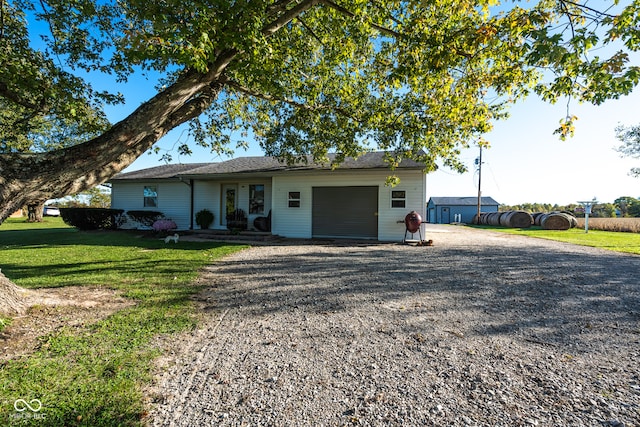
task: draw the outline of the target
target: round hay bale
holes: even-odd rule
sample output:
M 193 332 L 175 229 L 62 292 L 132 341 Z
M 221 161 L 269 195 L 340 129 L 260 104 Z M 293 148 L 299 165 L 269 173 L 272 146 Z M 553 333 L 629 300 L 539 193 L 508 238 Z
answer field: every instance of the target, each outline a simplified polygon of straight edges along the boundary
M 506 211 L 508 212 L 503 212 L 501 216 L 500 214 L 499 225 L 500 225 L 504 227 L 509 227 L 508 222 L 509 224 L 509 219 L 513 212 L 514 211 Z
M 542 220 L 543 220 L 550 214 L 546 213 L 542 213 L 542 214 L 538 216 L 535 220 L 534 224 L 538 226 L 541 226 Z
M 500 226 L 500 217 L 501 217 L 503 213 L 501 212 L 492 212 L 487 214 L 487 224 L 490 225 L 496 226 Z
M 577 218 L 576 218 L 574 213 L 569 211 L 564 210 L 560 212 L 564 214 L 569 218 L 571 224 L 571 228 L 577 227 Z
M 544 215 L 540 222 L 541 228 L 548 230 L 568 230 L 571 226 L 572 222 L 571 220 L 571 216 L 563 213 L 556 212 Z
M 500 212 L 488 212 L 490 213 L 486 213 L 486 224 L 489 225 L 494 225 L 492 226 L 500 225 L 499 222 L 499 218 L 502 213 Z
M 522 211 L 510 211 L 503 213 L 500 217 L 500 225 L 505 227 L 516 228 L 527 228 L 531 226 L 533 222 L 533 218 L 528 212 Z
M 531 213 L 533 220 L 533 224 L 537 226 L 540 226 L 540 221 L 541 217 L 545 214 L 542 212 Z
M 578 226 L 578 222 L 576 217 L 574 216 L 570 216 L 571 226 L 571 228 L 574 228 Z

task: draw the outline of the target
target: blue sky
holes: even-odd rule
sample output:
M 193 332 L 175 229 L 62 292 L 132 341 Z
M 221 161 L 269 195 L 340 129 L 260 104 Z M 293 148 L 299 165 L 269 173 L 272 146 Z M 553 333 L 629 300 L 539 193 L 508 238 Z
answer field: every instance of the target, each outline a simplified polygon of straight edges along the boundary
M 496 123 L 494 131 L 485 137 L 491 142 L 491 148 L 483 151 L 482 186 L 483 195 L 492 197 L 501 203 L 510 205 L 528 202 L 555 203 L 562 205 L 574 203 L 578 200 L 590 200 L 594 197 L 603 202 L 611 202 L 621 196 L 640 197 L 640 179 L 629 176 L 628 172 L 634 165 L 639 166 L 640 160 L 621 158 L 614 148 L 621 144 L 615 136 L 615 127 L 621 124 L 626 126 L 640 124 L 640 89 L 636 89 L 630 96 L 610 101 L 600 106 L 573 103 L 570 111 L 578 117 L 575 136 L 562 142 L 553 132 L 558 126 L 558 122 L 566 113 L 566 103 L 550 105 L 533 98 L 516 105 L 512 110 L 511 117 L 505 121 Z M 477 194 L 477 176 L 473 163 L 478 154 L 478 148 L 463 152 L 462 157 L 472 172 L 460 175 L 444 170 L 431 174 L 428 179 L 429 196 L 468 196 Z

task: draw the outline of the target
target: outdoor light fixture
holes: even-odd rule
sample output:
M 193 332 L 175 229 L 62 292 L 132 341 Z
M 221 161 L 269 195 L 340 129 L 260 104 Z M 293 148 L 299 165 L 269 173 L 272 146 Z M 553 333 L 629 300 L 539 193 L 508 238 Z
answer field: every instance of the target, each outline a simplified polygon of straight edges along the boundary
M 588 233 L 588 220 L 590 213 L 591 215 L 591 210 L 592 206 L 599 202 L 598 201 L 595 196 L 591 201 L 577 201 L 584 207 L 585 215 L 585 233 Z

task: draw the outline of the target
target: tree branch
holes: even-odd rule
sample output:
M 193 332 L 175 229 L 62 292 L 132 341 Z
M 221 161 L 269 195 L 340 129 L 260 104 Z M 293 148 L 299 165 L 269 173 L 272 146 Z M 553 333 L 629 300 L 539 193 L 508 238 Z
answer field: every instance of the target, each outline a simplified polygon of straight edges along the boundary
M 289 0 L 278 0 L 273 3 L 273 4 L 268 6 L 266 10 L 267 14 L 277 14 L 286 11 L 287 6 L 290 4 L 294 2 L 295 1 Z
M 342 14 L 352 18 L 356 17 L 356 15 L 347 9 L 335 3 L 330 0 L 320 0 L 321 3 L 337 11 Z M 369 22 L 371 26 L 382 33 L 392 37 L 398 38 L 401 37 L 401 34 L 388 28 L 379 25 L 372 22 Z
M 228 86 L 246 95 L 262 99 L 266 101 L 273 102 L 282 102 L 295 107 L 299 109 L 310 111 L 314 111 L 322 109 L 328 107 L 316 107 L 300 102 L 295 101 L 291 99 L 277 97 L 257 91 L 242 85 L 235 81 L 226 78 L 221 81 Z
M 12 153 L 0 154 L 0 218 L 4 218 L 10 214 L 8 210 L 26 203 L 26 197 L 45 200 L 79 192 L 101 183 L 123 169 L 172 129 L 204 112 L 220 91 L 221 85 L 218 80 L 226 67 L 237 55 L 237 51 L 226 50 L 211 64 L 209 72 L 204 74 L 191 70 L 184 73 L 171 85 L 140 106 L 132 113 L 100 136 L 78 145 L 43 153 Z M 64 174 L 55 172 L 61 165 L 68 166 Z M 8 201 L 12 201 L 9 205 L 3 206 Z
M 194 119 L 203 113 L 216 99 L 222 88 L 222 83 L 216 82 L 203 89 L 199 95 L 186 103 L 183 106 L 168 117 L 164 124 L 168 129 L 172 129 L 190 120 Z
M 564 10 L 568 10 L 566 4 L 571 5 L 580 9 L 587 10 L 594 13 L 599 17 L 615 18 L 615 15 L 610 14 L 596 9 L 588 6 L 584 4 L 580 4 L 576 2 L 569 0 L 558 0 L 562 6 Z
M 40 108 L 38 104 L 32 103 L 27 101 L 23 99 L 17 94 L 9 89 L 5 82 L 0 82 L 0 97 L 6 98 L 14 103 L 23 107 L 30 110 L 37 110 Z
M 220 82 L 244 94 L 271 102 L 279 102 L 287 104 L 299 109 L 307 111 L 312 111 L 331 110 L 345 117 L 347 117 L 355 121 L 359 122 L 361 121 L 344 109 L 339 107 L 322 104 L 314 106 L 293 100 L 293 99 L 277 97 L 257 91 L 242 85 L 237 82 L 224 78 Z
M 571 29 L 572 37 L 575 38 L 575 29 L 573 21 L 574 16 L 570 12 L 565 2 L 561 1 L 560 2 L 561 8 L 563 13 L 567 16 L 570 29 Z
M 284 13 L 274 21 L 264 27 L 262 32 L 265 36 L 269 36 L 273 34 L 293 20 L 293 19 L 320 3 L 320 0 L 305 0 L 293 8 L 289 10 Z
M 5 2 L 4 0 L 0 0 L 0 39 L 4 39 L 4 24 L 5 6 Z
M 404 23 L 392 15 L 383 5 L 381 5 L 379 1 L 371 1 L 370 3 L 377 7 L 377 8 L 386 12 L 389 18 L 390 19 L 398 25 L 402 25 Z
M 316 35 L 312 28 L 309 27 L 301 17 L 298 17 L 297 19 L 301 24 L 311 35 L 314 38 L 322 45 L 324 45 L 324 44 L 320 38 L 320 37 Z

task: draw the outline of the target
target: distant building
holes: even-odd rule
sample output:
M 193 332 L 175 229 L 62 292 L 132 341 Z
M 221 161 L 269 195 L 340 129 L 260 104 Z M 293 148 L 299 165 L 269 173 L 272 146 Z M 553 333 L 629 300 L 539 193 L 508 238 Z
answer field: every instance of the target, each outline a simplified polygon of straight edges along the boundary
M 431 197 L 427 204 L 427 221 L 430 223 L 447 224 L 455 222 L 469 223 L 473 223 L 473 218 L 477 213 L 477 207 L 478 197 Z M 498 211 L 499 203 L 490 197 L 481 197 L 481 212 L 494 212 Z

